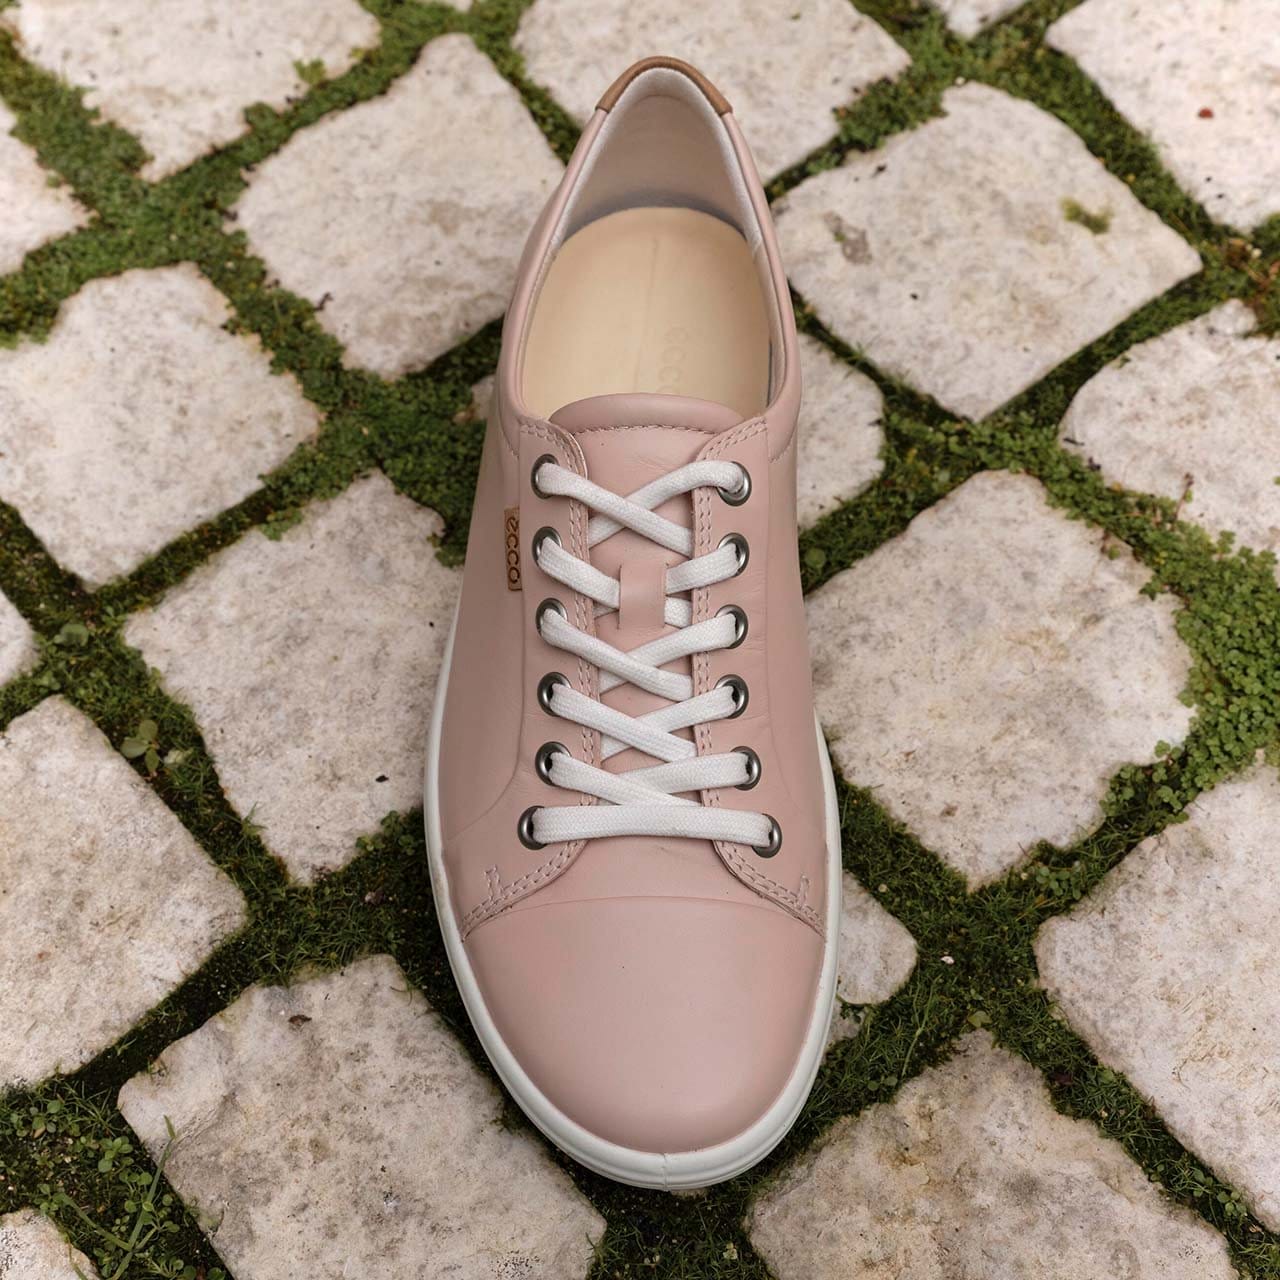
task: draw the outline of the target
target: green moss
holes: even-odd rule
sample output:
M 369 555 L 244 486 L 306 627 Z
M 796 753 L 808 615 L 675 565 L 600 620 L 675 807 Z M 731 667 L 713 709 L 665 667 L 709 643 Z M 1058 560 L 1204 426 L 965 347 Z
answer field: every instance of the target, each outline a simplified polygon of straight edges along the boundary
M 1076 200 L 1068 198 L 1061 202 L 1064 218 L 1068 221 L 1082 226 L 1093 234 L 1098 235 L 1104 234 L 1109 230 L 1112 216 L 1108 209 L 1097 213 L 1089 211 Z
M 128 221 L 136 205 L 145 199 L 146 187 L 136 175 L 147 154 L 137 139 L 112 124 L 100 122 L 97 112 L 83 106 L 84 91 L 67 85 L 21 58 L 12 35 L 0 28 L 0 95 L 18 119 L 14 134 L 35 149 L 42 163 L 63 178 L 81 201 L 112 222 Z
M 310 86 L 319 85 L 326 77 L 326 70 L 322 60 L 317 59 L 308 61 L 294 61 L 294 68 L 300 79 Z
M 550 146 L 561 160 L 567 162 L 579 136 L 578 126 L 545 89 L 528 79 L 522 55 L 511 44 L 521 17 L 533 0 L 478 0 L 470 14 L 470 30 L 479 47 L 490 57 L 499 71 L 519 93 L 535 122 L 545 135 Z
M 157 1172 L 108 1098 L 91 1094 L 70 1081 L 56 1079 L 27 1094 L 0 1096 L 0 1185 L 22 1186 L 27 1203 L 46 1212 L 96 1265 L 101 1276 L 132 1278 L 146 1275 L 191 1280 L 198 1274 L 210 1280 L 223 1275 L 219 1260 L 167 1182 L 151 1183 Z M 152 1213 L 142 1213 L 137 1205 L 144 1199 L 153 1205 Z M 135 1235 L 133 1229 L 142 1217 L 142 1230 Z

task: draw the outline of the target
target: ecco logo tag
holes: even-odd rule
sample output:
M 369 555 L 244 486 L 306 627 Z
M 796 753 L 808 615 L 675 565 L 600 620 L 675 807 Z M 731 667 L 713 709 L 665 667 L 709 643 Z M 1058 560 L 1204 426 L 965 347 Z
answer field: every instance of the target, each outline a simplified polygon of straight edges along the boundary
M 505 509 L 504 518 L 505 565 L 507 588 L 512 591 L 522 590 L 520 559 L 519 532 L 519 507 Z

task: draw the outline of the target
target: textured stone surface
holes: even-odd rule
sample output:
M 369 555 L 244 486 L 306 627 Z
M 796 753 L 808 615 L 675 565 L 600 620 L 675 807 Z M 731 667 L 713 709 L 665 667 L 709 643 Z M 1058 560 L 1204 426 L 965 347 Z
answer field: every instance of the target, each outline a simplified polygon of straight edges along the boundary
M 1120 1071 L 1153 1102 L 1175 1135 L 1243 1193 L 1269 1228 L 1280 1229 L 1280 999 L 1280 773 L 1260 766 L 1203 794 L 1190 807 L 1189 820 L 1143 842 L 1068 916 L 1055 918 L 1042 927 L 1035 946 L 1043 982 L 1071 1022 L 1107 1064 Z
M 797 515 L 801 527 L 811 526 L 822 516 L 869 486 L 884 468 L 879 453 L 884 440 L 881 419 L 884 400 L 872 380 L 839 361 L 818 341 L 803 334 L 800 339 L 803 400 L 799 423 L 800 437 L 797 482 Z
M 483 424 L 487 423 L 487 419 L 493 396 L 496 375 L 490 374 L 482 378 L 471 387 L 472 403 L 468 410 L 464 410 L 465 419 Z
M 1180 741 L 1191 717 L 1178 700 L 1189 670 L 1189 656 L 1174 630 L 1175 604 L 1167 597 L 1154 601 L 1138 594 L 1148 575 L 1127 552 L 1108 559 L 1100 532 L 1049 507 L 1035 479 L 997 472 L 977 475 L 914 520 L 905 532 L 824 585 L 808 599 L 817 706 L 837 765 L 850 783 L 874 789 L 876 799 L 976 886 L 1002 875 L 1039 838 L 1065 845 L 1097 821 L 1108 780 L 1122 763 L 1150 759 L 1158 740 Z
M 27 57 L 87 92 L 85 102 L 140 138 L 151 157 L 141 173 L 152 180 L 171 174 L 211 148 L 233 140 L 245 131 L 244 108 L 259 101 L 281 109 L 308 89 L 295 64 L 319 61 L 328 75 L 337 75 L 352 65 L 356 49 L 378 43 L 378 22 L 354 0 L 239 0 L 233 9 L 214 0 L 167 0 L 161 22 L 151 0 L 112 0 L 108 22 L 96 0 L 26 0 L 5 15 Z
M 973 37 L 989 24 L 1011 13 L 1023 4 L 1026 0 L 929 0 L 932 5 L 943 13 L 948 26 L 959 35 L 965 38 Z
M 850 1005 L 865 1006 L 885 1002 L 906 982 L 915 966 L 917 952 L 916 943 L 909 931 L 847 872 L 843 876 L 842 908 L 837 976 L 837 993 L 839 1000 Z M 845 1013 L 838 1002 L 833 1019 L 832 1038 L 854 1034 L 863 1020 L 860 1013 Z
M 258 340 L 225 332 L 231 306 L 193 266 L 186 264 L 158 270 L 139 270 L 90 282 L 64 304 L 50 339 L 0 352 L 0 499 L 14 504 L 57 561 L 94 586 L 128 570 L 196 523 L 237 502 L 258 487 L 260 478 L 317 429 L 318 415 L 289 376 L 273 376 Z
M 0 1217 L 0 1280 L 78 1280 L 77 1270 L 85 1280 L 96 1280 L 98 1274 L 89 1259 L 65 1240 L 51 1221 L 33 1210 L 24 1210 Z
M 793 282 L 829 327 L 884 368 L 962 414 L 976 417 L 988 413 L 1155 296 L 1200 268 L 1199 256 L 1102 167 L 1067 127 L 1040 109 L 983 85 L 968 84 L 943 95 L 944 116 L 893 138 L 873 153 L 853 152 L 840 167 L 806 180 L 777 205 L 783 253 Z M 1090 230 L 1080 219 L 1100 218 L 1106 229 Z
M 1233 301 L 1200 318 L 1134 348 L 1087 383 L 1072 401 L 1061 430 L 1067 445 L 1098 463 L 1107 479 L 1133 489 L 1182 499 L 1182 516 L 1217 532 L 1230 529 L 1245 546 L 1280 552 L 1280 354 L 1280 339 L 1250 336 L 1258 321 L 1244 303 Z
M 387 1280 L 418 1276 L 581 1278 L 587 1272 L 603 1221 L 530 1137 L 502 1126 L 502 1100 L 390 957 L 374 957 L 331 975 L 284 988 L 251 988 L 228 1009 L 166 1050 L 153 1069 L 132 1079 L 120 1093 L 120 1110 L 156 1157 L 167 1142 L 166 1117 L 178 1134 L 165 1172 L 188 1204 L 195 1205 L 211 1241 L 238 1280 L 342 1279 Z
M 67 233 L 88 221 L 88 214 L 64 187 L 50 186 L 50 174 L 39 163 L 35 152 L 19 141 L 12 133 L 16 120 L 7 107 L 0 101 L 0 207 L 4 212 L 0 222 L 0 275 L 17 270 L 28 252 L 49 240 Z
M 723 0 L 716 4 L 690 4 L 683 0 L 539 0 L 523 17 L 514 43 L 524 54 L 531 79 L 547 87 L 580 123 L 587 119 L 605 88 L 631 62 L 659 51 L 676 53 L 704 71 L 733 104 L 763 174 L 770 175 L 797 162 L 833 137 L 838 128 L 834 110 L 850 103 L 875 81 L 895 76 L 909 64 L 909 57 L 879 25 L 840 0 Z
M 1150 135 L 1175 178 L 1203 203 L 1212 217 L 1248 228 L 1280 210 L 1280 91 L 1280 29 L 1273 0 L 1165 0 L 1157 5 L 1134 0 L 1091 0 L 1065 15 L 1048 30 L 1047 42 L 1076 59 L 1112 102 L 1139 129 Z
M 1055 1112 L 1039 1074 L 1028 1063 L 996 1048 L 984 1032 L 965 1037 L 953 1059 L 907 1083 L 893 1101 L 837 1123 L 828 1135 L 755 1204 L 748 1225 L 752 1241 L 779 1280 L 968 1280 L 1228 1280 L 1235 1275 L 1223 1240 L 1195 1215 L 1166 1201 L 1117 1144 L 1101 1136 L 1091 1124 Z
M 0 684 L 12 678 L 35 661 L 37 654 L 33 633 L 27 623 L 8 599 L 0 592 Z
M 236 223 L 284 286 L 320 305 L 317 320 L 347 347 L 347 359 L 391 378 L 425 363 L 504 311 L 524 238 L 562 169 L 514 90 L 464 34 L 433 39 L 413 66 L 386 94 L 305 128 L 255 171 L 239 204 Z
M 124 634 L 161 673 L 167 689 L 193 708 L 231 803 L 261 827 L 266 845 L 303 881 L 354 857 L 356 837 L 371 832 L 388 812 L 418 806 L 430 708 L 439 664 L 452 614 L 459 574 L 440 565 L 431 540 L 440 530 L 439 516 L 397 493 L 382 475 L 360 479 L 337 498 L 310 507 L 301 523 L 273 542 L 256 530 L 221 552 L 152 610 L 132 617 Z
M 0 976 L 0 1087 L 78 1068 L 119 1036 L 202 963 L 214 947 L 243 923 L 243 901 L 232 883 L 210 862 L 178 821 L 87 718 L 60 698 L 52 698 L 10 723 L 0 740 Z

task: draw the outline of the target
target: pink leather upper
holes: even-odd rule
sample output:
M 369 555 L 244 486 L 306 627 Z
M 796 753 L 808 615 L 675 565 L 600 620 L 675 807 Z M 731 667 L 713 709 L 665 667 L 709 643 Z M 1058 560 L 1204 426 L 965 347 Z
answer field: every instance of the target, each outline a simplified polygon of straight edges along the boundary
M 635 897 L 537 905 L 538 899 L 474 932 L 470 946 L 472 961 L 485 993 L 497 992 L 505 1039 L 531 1077 L 560 1109 L 600 1137 L 640 1151 L 676 1151 L 706 1147 L 730 1140 L 767 1109 L 785 1085 L 810 1012 L 810 1003 L 796 994 L 812 990 L 820 961 L 819 940 L 792 919 L 765 906 L 687 898 Z
M 519 395 L 522 337 L 558 209 L 580 173 L 605 113 L 592 118 L 560 188 L 531 234 L 504 332 L 504 348 L 479 477 L 445 707 L 440 762 L 440 806 L 452 905 L 491 1016 L 528 1073 L 554 1103 L 594 1133 L 639 1150 L 662 1151 L 723 1142 L 750 1124 L 778 1094 L 794 1064 L 812 1007 L 823 947 L 827 867 L 821 770 L 814 724 L 795 524 L 795 427 L 799 396 L 798 361 L 787 293 L 763 195 L 731 115 L 724 118 L 767 230 L 764 246 L 783 320 L 785 376 L 765 414 L 745 421 L 721 406 L 674 396 L 618 395 L 579 400 L 542 421 L 523 412 Z M 694 656 L 691 672 L 697 694 L 731 673 L 745 678 L 751 695 L 744 715 L 697 728 L 700 755 L 750 746 L 764 765 L 757 787 L 707 792 L 704 803 L 767 812 L 782 825 L 782 849 L 768 860 L 742 846 L 693 840 L 622 837 L 529 850 L 516 837 L 517 818 L 528 806 L 574 804 L 576 798 L 538 779 L 532 763 L 540 745 L 556 740 L 582 761 L 600 764 L 599 736 L 543 712 L 535 696 L 540 677 L 556 670 L 589 697 L 599 694 L 596 670 L 542 641 L 534 621 L 539 602 L 561 600 L 573 624 L 627 650 L 662 633 L 662 573 L 680 557 L 624 529 L 593 549 L 590 562 L 621 581 L 621 609 L 595 621 L 591 604 L 541 573 L 529 546 L 539 528 L 554 527 L 567 551 L 587 559 L 585 509 L 569 499 L 539 497 L 530 484 L 536 461 L 544 455 L 622 495 L 695 458 L 729 459 L 748 469 L 753 487 L 746 504 L 731 507 L 712 489 L 667 502 L 660 513 L 695 530 L 695 555 L 714 550 L 728 532 L 746 536 L 751 556 L 742 575 L 692 594 L 695 622 L 732 603 L 746 610 L 750 629 L 741 647 Z M 604 702 L 635 715 L 663 704 L 657 697 L 625 684 L 604 694 Z M 506 533 L 518 510 L 521 590 L 508 588 Z M 606 762 L 616 772 L 653 762 L 630 749 Z

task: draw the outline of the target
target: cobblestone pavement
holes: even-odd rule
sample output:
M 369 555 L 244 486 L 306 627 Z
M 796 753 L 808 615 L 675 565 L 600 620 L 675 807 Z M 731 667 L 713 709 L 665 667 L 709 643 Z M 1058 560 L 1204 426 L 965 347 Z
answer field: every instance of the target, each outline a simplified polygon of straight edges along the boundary
M 9 1280 L 736 1277 L 812 1280 L 1201 1280 L 1280 1276 L 1280 252 L 1280 29 L 1271 0 L 514 0 L 171 0 L 0 0 L 0 1277 Z M 688 55 L 722 84 L 759 149 L 792 275 L 808 392 L 801 445 L 801 543 L 820 713 L 841 779 L 846 895 L 837 1015 L 817 1087 L 794 1132 L 760 1169 L 705 1194 L 675 1197 L 620 1188 L 561 1159 L 505 1100 L 465 1020 L 433 921 L 416 803 L 434 673 L 454 600 L 502 308 L 521 240 L 601 87 L 628 59 L 653 50 Z

